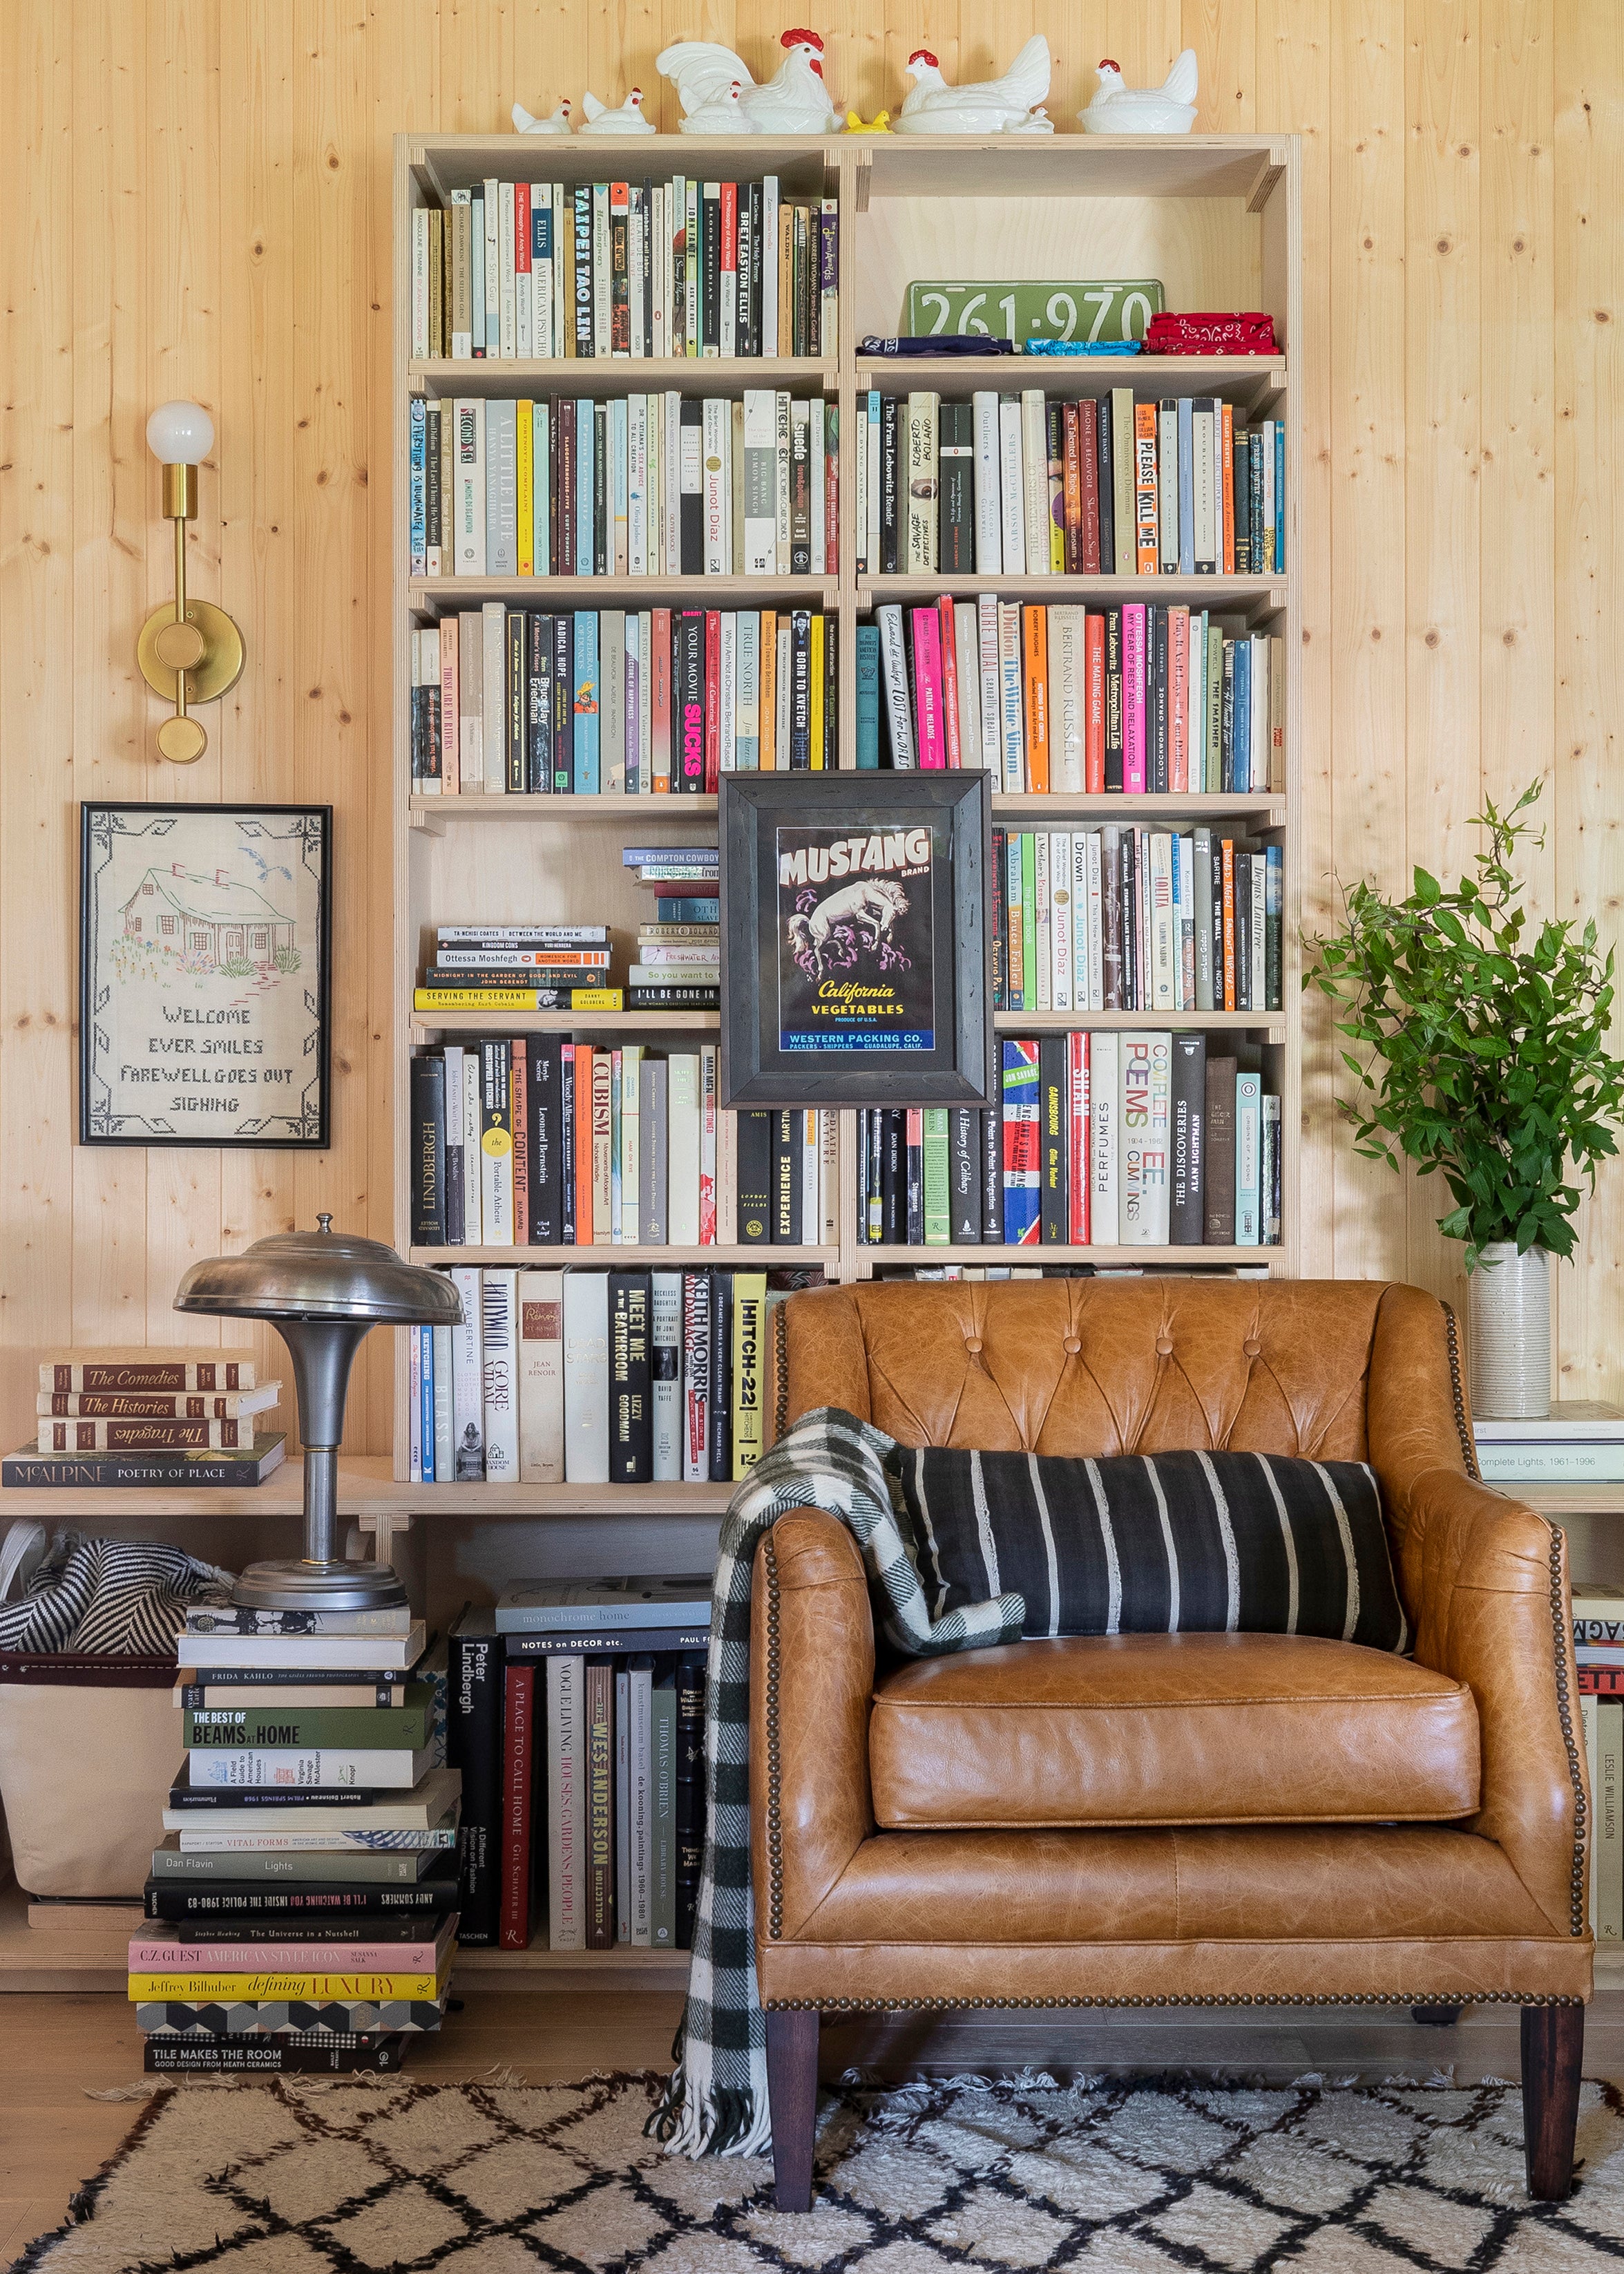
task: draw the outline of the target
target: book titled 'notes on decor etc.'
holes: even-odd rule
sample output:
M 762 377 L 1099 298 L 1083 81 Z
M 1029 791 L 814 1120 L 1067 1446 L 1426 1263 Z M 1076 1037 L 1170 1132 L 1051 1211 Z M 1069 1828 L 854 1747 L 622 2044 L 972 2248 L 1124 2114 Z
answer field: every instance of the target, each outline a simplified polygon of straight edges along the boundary
M 164 1488 L 252 1485 L 262 1482 L 284 1457 L 285 1434 L 263 1426 L 280 1399 L 279 1382 L 259 1382 L 252 1351 L 86 1347 L 48 1352 L 39 1366 L 35 1441 L 0 1461 L 0 1487 Z

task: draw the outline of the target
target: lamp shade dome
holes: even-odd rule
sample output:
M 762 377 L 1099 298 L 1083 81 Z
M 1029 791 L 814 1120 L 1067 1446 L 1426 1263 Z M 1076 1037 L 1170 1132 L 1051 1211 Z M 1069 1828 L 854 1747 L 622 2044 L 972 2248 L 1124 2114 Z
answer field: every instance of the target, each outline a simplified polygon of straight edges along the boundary
M 174 1302 L 177 1310 L 275 1321 L 327 1320 L 388 1324 L 457 1324 L 462 1317 L 457 1290 L 443 1274 L 406 1262 L 388 1245 L 361 1237 L 332 1232 L 330 1216 L 322 1216 L 315 1231 L 274 1234 L 255 1242 L 238 1255 L 216 1257 L 192 1266 L 180 1283 Z

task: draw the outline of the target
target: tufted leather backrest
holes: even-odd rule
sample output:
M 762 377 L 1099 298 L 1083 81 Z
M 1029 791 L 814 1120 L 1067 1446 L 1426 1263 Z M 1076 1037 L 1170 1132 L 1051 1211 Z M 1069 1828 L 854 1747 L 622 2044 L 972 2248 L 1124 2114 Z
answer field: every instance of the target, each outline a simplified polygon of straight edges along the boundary
M 1384 1283 L 1160 1279 L 970 1283 L 862 1283 L 798 1293 L 786 1304 L 786 1421 L 823 1404 L 846 1408 L 904 1443 L 1073 1456 L 1228 1449 L 1341 1460 L 1367 1457 L 1366 1390 Z

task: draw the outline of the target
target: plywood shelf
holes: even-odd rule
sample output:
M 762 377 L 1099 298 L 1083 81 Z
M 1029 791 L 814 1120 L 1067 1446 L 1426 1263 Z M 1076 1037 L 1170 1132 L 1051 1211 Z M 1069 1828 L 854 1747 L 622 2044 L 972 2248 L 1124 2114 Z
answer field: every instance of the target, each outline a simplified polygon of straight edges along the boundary
M 439 1268 L 480 1266 L 530 1269 L 574 1269 L 698 1270 L 715 1268 L 766 1270 L 787 1266 L 822 1265 L 832 1272 L 838 1268 L 839 1249 L 811 1245 L 768 1246 L 748 1244 L 680 1246 L 598 1243 L 513 1246 L 417 1247 L 409 1251 L 411 1262 Z
M 1102 396 L 1116 387 L 1132 387 L 1138 400 L 1170 395 L 1214 395 L 1251 406 L 1284 389 L 1289 380 L 1284 355 L 1220 357 L 1154 356 L 1075 358 L 1025 356 L 868 358 L 859 355 L 855 373 L 856 389 L 898 394 L 922 388 L 933 389 L 951 399 L 964 399 L 976 390 L 1004 393 L 1041 387 L 1047 397 L 1064 399 Z
M 499 793 L 494 794 L 411 795 L 409 810 L 414 822 L 548 819 L 561 824 L 657 824 L 680 826 L 688 823 L 708 822 L 710 825 L 699 832 L 707 840 L 714 838 L 718 801 L 715 794 L 671 793 L 624 794 L 549 794 Z M 682 889 L 674 882 L 667 889 L 674 894 Z
M 442 1034 L 480 1033 L 508 1035 L 526 1033 L 644 1034 L 658 1032 L 686 1033 L 717 1033 L 720 1025 L 718 1013 L 688 1011 L 653 1012 L 515 1012 L 485 1010 L 477 1012 L 429 1013 L 414 1011 L 410 1014 L 414 1041 Z
M 707 840 L 715 835 L 718 797 L 673 792 L 629 794 L 511 794 L 439 795 L 414 794 L 409 802 L 412 825 L 425 827 L 442 822 L 553 821 L 558 824 L 659 825 L 678 827 L 705 822 L 711 825 L 698 832 Z M 992 793 L 994 820 L 1064 821 L 1073 818 L 1130 823 L 1163 815 L 1182 824 L 1251 818 L 1267 827 L 1280 826 L 1285 813 L 1284 793 L 1091 793 L 1055 789 L 1043 793 Z M 681 885 L 675 882 L 658 889 L 677 894 Z
M 857 606 L 861 609 L 888 601 L 929 601 L 941 596 L 971 599 L 985 592 L 1008 601 L 1064 603 L 1069 601 L 1140 602 L 1156 605 L 1187 605 L 1222 613 L 1277 613 L 1286 608 L 1286 587 L 1279 576 L 1236 576 L 1007 575 L 878 574 L 858 573 Z
M 687 395 L 735 395 L 746 389 L 769 388 L 797 394 L 834 392 L 838 383 L 838 365 L 820 358 L 616 358 L 414 359 L 407 366 L 410 392 L 440 397 L 525 395 L 538 391 L 571 397 L 676 392 Z
M 1283 1039 L 1285 1029 L 1284 1013 L 1246 1011 L 1077 1011 L 1000 1012 L 994 1014 L 996 1030 L 1016 1036 L 1030 1033 L 1102 1030 L 1197 1032 L 1229 1031 L 1265 1036 L 1273 1043 Z
M 407 606 L 415 613 L 474 607 L 492 599 L 545 608 L 595 609 L 631 604 L 649 607 L 696 604 L 708 609 L 724 605 L 771 610 L 797 606 L 832 612 L 838 605 L 838 584 L 827 576 L 626 576 L 597 575 L 535 576 L 457 576 L 408 579 Z

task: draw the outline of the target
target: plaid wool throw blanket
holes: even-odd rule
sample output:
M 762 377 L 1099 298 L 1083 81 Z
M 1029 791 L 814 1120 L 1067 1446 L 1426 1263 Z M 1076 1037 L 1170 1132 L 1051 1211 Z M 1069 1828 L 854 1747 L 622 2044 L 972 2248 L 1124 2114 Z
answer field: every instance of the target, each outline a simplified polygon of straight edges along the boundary
M 679 2066 L 649 2130 L 675 2154 L 763 2153 L 771 2139 L 764 2029 L 754 1958 L 748 1782 L 750 1604 L 754 1560 L 760 1538 L 782 1515 L 797 1507 L 822 1508 L 845 1523 L 859 1546 L 883 1630 L 896 1648 L 916 1657 L 1019 1639 L 1025 1605 L 1017 1593 L 957 1608 L 934 1623 L 896 1511 L 886 1465 L 897 1442 L 842 1410 L 825 1407 L 805 1414 L 768 1452 L 734 1494 L 722 1527 L 714 1580 L 706 1700 L 707 1821 L 685 2013 L 673 2052 Z

